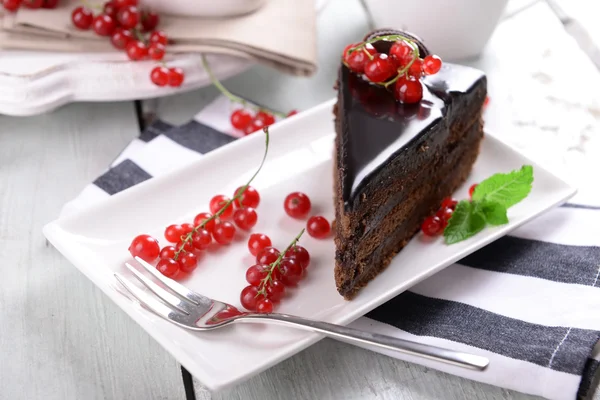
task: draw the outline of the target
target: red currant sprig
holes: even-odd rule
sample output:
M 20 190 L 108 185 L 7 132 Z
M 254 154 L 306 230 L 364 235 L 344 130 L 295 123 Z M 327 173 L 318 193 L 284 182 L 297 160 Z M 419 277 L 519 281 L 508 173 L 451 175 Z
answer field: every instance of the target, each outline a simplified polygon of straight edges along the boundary
M 248 135 L 263 129 L 275 123 L 275 116 L 282 118 L 290 117 L 298 113 L 294 110 L 290 111 L 287 115 L 279 112 L 267 109 L 263 107 L 255 107 L 242 98 L 233 94 L 217 79 L 209 65 L 204 55 L 202 55 L 202 64 L 210 79 L 212 84 L 233 103 L 241 104 L 244 108 L 236 109 L 231 114 L 230 119 L 232 126 L 236 129 L 242 131 L 244 135 Z M 254 115 L 246 109 L 252 109 L 257 112 Z
M 437 55 L 428 55 L 424 59 L 420 58 L 418 46 L 413 40 L 402 35 L 386 35 L 376 37 L 364 42 L 348 45 L 342 54 L 342 62 L 352 71 L 358 74 L 363 74 L 370 82 L 387 88 L 394 84 L 393 93 L 398 102 L 409 104 L 416 103 L 422 99 L 423 90 L 420 78 L 425 75 L 432 75 L 438 73 L 443 63 Z M 393 41 L 389 54 L 378 53 L 372 44 L 379 41 Z
M 113 0 L 103 3 L 102 12 L 96 15 L 88 8 L 80 6 L 74 9 L 71 16 L 73 25 L 78 29 L 85 30 L 92 28 L 97 35 L 108 37 L 115 48 L 124 51 L 130 60 L 135 61 L 151 59 L 157 61 L 162 61 L 165 56 L 168 39 L 164 32 L 156 30 L 160 20 L 159 15 L 151 11 L 138 7 L 138 0 Z M 181 68 L 169 67 L 163 64 L 155 67 L 150 71 L 150 80 L 157 86 L 164 86 L 179 87 L 183 84 L 185 75 Z
M 267 247 L 257 256 L 258 264 L 251 266 L 246 273 L 246 279 L 250 285 L 241 290 L 240 300 L 243 307 L 250 311 L 261 313 L 273 313 L 274 303 L 282 299 L 284 295 L 286 287 L 295 286 L 304 276 L 304 272 L 310 261 L 310 256 L 307 250 L 297 244 L 305 230 L 303 230 L 296 236 L 283 252 L 279 253 L 275 249 Z M 261 254 L 268 249 L 272 249 L 269 256 Z
M 16 12 L 20 7 L 22 5 L 27 8 L 32 9 L 46 8 L 47 9 L 53 9 L 57 7 L 59 0 L 2 0 L 0 3 L 6 11 L 12 12 Z

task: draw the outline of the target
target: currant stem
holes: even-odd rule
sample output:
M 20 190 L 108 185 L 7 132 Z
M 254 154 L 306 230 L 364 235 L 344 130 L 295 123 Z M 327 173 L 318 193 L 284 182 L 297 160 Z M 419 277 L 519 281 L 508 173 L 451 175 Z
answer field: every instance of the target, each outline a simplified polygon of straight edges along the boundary
M 138 40 L 139 41 L 145 44 L 146 44 L 146 42 L 143 35 L 140 31 L 140 30 L 136 28 L 132 30 L 134 34 Z
M 260 289 L 257 294 L 257 296 L 260 294 L 265 294 L 266 287 L 266 283 L 271 281 L 273 272 L 278 266 L 281 262 L 288 250 L 296 245 L 301 237 L 305 231 L 304 227 L 300 232 L 285 249 L 281 252 L 276 260 L 270 264 L 270 269 L 266 277 L 262 279 L 260 285 L 259 284 Z
M 286 114 L 276 111 L 272 110 L 262 107 L 258 107 L 251 104 L 242 98 L 233 94 L 226 88 L 223 85 L 214 75 L 211 68 L 209 67 L 208 63 L 204 54 L 201 55 L 202 63 L 204 68 L 208 74 L 212 84 L 223 94 L 231 101 L 242 105 L 245 107 L 251 108 L 257 111 L 265 111 L 277 116 L 281 118 L 285 118 Z
M 208 223 L 220 217 L 233 202 L 241 197 L 261 170 L 263 166 L 267 156 L 269 145 L 269 138 L 270 138 L 267 125 L 263 130 L 265 134 L 265 148 L 262 159 L 259 166 L 247 183 L 240 188 L 233 198 L 228 201 L 213 215 L 194 228 L 191 232 L 182 237 L 182 245 L 176 252 L 173 258 L 177 260 L 181 252 L 185 252 L 185 245 L 192 240 L 193 235 L 198 232 L 199 229 L 203 229 L 206 225 Z

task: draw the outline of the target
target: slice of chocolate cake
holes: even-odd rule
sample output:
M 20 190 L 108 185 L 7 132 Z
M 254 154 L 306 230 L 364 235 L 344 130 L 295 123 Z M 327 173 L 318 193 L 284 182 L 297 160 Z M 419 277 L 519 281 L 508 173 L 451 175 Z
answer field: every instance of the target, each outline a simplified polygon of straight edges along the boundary
M 416 103 L 408 104 L 397 101 L 392 90 L 368 81 L 364 75 L 355 73 L 343 62 L 339 70 L 337 103 L 335 107 L 336 150 L 334 171 L 336 220 L 335 227 L 336 260 L 335 279 L 339 293 L 347 299 L 351 298 L 390 263 L 392 259 L 419 230 L 424 219 L 436 211 L 444 198 L 451 195 L 466 179 L 477 157 L 483 133 L 481 113 L 486 95 L 486 79 L 484 73 L 471 68 L 445 63 L 437 74 L 422 77 L 422 99 Z M 413 36 L 403 32 L 381 31 L 371 33 L 364 40 L 391 34 L 401 34 L 413 39 L 422 58 L 429 54 L 423 43 Z M 372 44 L 379 53 L 389 53 L 393 42 L 379 41 Z

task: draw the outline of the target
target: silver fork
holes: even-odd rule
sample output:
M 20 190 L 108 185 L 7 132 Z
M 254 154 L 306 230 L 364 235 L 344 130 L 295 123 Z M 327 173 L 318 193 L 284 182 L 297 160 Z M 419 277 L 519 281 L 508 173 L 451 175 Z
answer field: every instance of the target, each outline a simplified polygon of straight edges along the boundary
M 160 301 L 117 273 L 113 275 L 135 299 L 144 307 L 161 317 L 183 328 L 199 331 L 210 330 L 223 327 L 232 323 L 243 322 L 265 322 L 282 324 L 317 332 L 353 344 L 365 344 L 438 361 L 474 370 L 484 370 L 490 362 L 487 358 L 470 354 L 427 345 L 383 335 L 363 331 L 343 326 L 278 313 L 262 314 L 243 312 L 228 304 L 205 297 L 164 276 L 151 265 L 138 257 L 135 259 L 155 278 L 161 282 L 166 288 L 156 283 L 128 263 L 125 264 L 138 280 L 163 301 Z

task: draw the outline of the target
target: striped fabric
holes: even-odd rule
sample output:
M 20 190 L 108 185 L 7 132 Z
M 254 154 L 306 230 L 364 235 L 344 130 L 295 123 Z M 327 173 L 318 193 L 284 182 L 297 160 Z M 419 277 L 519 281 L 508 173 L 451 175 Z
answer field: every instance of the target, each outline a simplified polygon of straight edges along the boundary
M 354 327 L 430 344 L 476 353 L 488 357 L 492 363 L 485 372 L 476 372 L 383 351 L 383 353 L 471 379 L 552 399 L 572 399 L 584 396 L 593 390 L 594 376 L 600 362 L 600 196 L 594 204 L 571 204 L 555 209 L 411 288 L 353 323 Z M 219 97 L 186 124 L 176 128 L 160 121 L 150 126 L 117 157 L 107 171 L 84 189 L 76 199 L 64 206 L 63 214 L 88 206 L 154 176 L 158 176 L 200 158 L 203 154 L 235 140 L 236 134 L 228 124 L 231 105 L 225 97 Z

